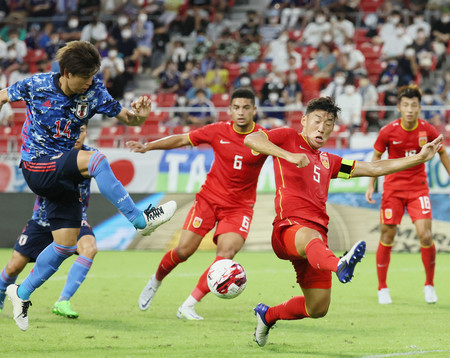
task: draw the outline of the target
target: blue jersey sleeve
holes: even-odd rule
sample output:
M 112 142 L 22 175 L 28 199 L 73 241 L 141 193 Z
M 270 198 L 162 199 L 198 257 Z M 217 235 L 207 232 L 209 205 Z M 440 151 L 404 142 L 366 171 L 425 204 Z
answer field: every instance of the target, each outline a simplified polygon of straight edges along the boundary
M 114 117 L 118 115 L 122 109 L 122 105 L 110 95 L 103 83 L 97 76 L 94 80 L 95 82 L 97 101 L 96 111 L 109 117 Z
M 9 99 L 13 102 L 22 100 L 27 102 L 31 100 L 31 96 L 32 90 L 31 92 L 33 77 L 29 77 L 21 81 L 19 81 L 15 83 L 7 88 L 7 92 Z

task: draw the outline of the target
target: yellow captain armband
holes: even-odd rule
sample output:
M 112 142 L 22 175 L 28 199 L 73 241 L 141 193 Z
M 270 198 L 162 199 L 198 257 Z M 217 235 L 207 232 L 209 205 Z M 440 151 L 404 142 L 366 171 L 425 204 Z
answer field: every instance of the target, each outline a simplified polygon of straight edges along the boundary
M 354 167 L 355 160 L 343 159 L 342 159 L 340 168 L 337 178 L 348 179 L 350 178 Z

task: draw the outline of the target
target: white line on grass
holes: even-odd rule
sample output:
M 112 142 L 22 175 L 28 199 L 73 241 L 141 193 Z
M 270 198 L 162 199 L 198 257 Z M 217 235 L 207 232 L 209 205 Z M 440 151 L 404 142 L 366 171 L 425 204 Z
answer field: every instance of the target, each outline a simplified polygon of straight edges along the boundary
M 410 356 L 419 354 L 421 355 L 426 354 L 437 353 L 441 353 L 450 352 L 450 350 L 432 350 L 428 351 L 420 350 L 414 350 L 416 351 L 393 353 L 377 355 L 373 355 L 361 357 L 362 358 L 382 358 L 389 357 L 406 356 Z

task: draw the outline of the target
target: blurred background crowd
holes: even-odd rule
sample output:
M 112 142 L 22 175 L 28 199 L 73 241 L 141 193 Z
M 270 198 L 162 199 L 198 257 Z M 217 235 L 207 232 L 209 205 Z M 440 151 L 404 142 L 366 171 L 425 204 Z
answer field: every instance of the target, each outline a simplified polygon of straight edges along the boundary
M 185 132 L 197 126 L 230 118 L 226 109 L 231 91 L 240 87 L 251 87 L 258 96 L 258 123 L 267 128 L 288 125 L 299 129 L 302 110 L 310 99 L 322 95 L 332 96 L 342 110 L 336 129 L 336 140 L 330 145 L 347 146 L 349 137 L 355 133 L 377 132 L 383 125 L 397 117 L 395 109 L 397 90 L 400 86 L 417 83 L 423 91 L 421 117 L 445 132 L 450 132 L 450 6 L 447 0 L 280 0 L 267 1 L 231 0 L 0 0 L 0 90 L 37 72 L 58 71 L 58 66 L 54 59 L 56 51 L 68 41 L 83 40 L 94 43 L 102 56 L 101 77 L 111 95 L 126 105 L 140 94 L 149 94 L 153 101 L 154 111 L 143 128 L 129 129 L 99 119 L 100 127 L 95 138 L 99 146 L 123 146 L 124 139 L 154 139 L 168 134 Z M 0 151 L 17 150 L 19 145 L 5 136 L 18 135 L 25 116 L 24 104 L 13 104 L 3 108 L 0 114 Z

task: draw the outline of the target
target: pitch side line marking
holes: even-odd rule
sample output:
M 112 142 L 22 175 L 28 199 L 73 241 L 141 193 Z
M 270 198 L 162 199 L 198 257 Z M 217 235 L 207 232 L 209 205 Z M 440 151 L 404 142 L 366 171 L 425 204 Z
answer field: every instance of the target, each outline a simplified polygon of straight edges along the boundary
M 362 358 L 382 358 L 389 357 L 406 356 L 419 355 L 417 354 L 423 355 L 421 354 L 441 353 L 450 352 L 450 350 L 431 350 L 427 351 L 421 350 L 416 350 L 414 351 L 407 352 L 401 353 L 394 353 L 378 355 L 373 355 L 361 357 Z

